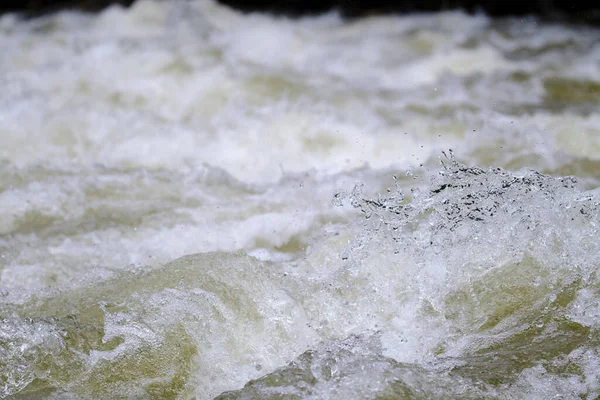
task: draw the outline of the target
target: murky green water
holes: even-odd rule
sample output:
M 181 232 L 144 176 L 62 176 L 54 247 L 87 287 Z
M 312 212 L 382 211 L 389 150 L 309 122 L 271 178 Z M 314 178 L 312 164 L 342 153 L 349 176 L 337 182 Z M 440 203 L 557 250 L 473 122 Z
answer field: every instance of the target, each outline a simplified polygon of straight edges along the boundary
M 0 240 L 0 397 L 19 399 L 441 399 L 596 399 L 600 394 L 600 191 L 600 31 L 589 27 L 547 24 L 533 19 L 495 20 L 455 13 L 378 17 L 345 22 L 334 14 L 297 20 L 240 14 L 210 2 L 139 2 L 132 9 L 111 8 L 95 16 L 67 12 L 26 22 L 8 14 L 0 18 Z

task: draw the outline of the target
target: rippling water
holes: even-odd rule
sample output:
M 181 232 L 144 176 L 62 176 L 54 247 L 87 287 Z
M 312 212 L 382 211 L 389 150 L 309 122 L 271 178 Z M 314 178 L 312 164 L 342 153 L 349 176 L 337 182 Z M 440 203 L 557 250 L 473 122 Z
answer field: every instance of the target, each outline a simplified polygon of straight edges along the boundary
M 111 8 L 95 16 L 67 12 L 25 22 L 7 14 L 0 21 L 0 397 L 20 399 L 440 399 L 597 399 L 600 394 L 600 239 L 600 46 L 600 31 L 588 27 L 546 24 L 534 19 L 493 20 L 460 12 L 368 18 L 345 23 L 335 14 L 296 20 L 240 14 L 211 2 L 139 2 L 132 9 Z

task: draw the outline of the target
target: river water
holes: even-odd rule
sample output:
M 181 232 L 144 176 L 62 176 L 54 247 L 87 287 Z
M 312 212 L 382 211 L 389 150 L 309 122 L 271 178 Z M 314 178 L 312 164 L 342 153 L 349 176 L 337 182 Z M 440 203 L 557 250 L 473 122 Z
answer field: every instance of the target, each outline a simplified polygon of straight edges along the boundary
M 544 23 L 533 18 L 500 20 L 458 12 L 369 18 L 344 22 L 336 13 L 296 20 L 260 15 L 243 15 L 209 1 L 138 2 L 130 10 L 112 7 L 95 16 L 68 12 L 26 21 L 5 14 L 0 21 L 0 397 L 19 399 L 541 399 L 597 399 L 600 394 L 600 168 L 600 31 L 589 27 Z

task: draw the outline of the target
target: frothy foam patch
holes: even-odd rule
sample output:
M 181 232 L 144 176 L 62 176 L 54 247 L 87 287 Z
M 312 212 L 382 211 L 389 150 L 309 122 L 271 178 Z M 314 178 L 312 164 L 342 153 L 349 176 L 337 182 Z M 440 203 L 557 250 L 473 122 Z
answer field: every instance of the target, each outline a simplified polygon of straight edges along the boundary
M 599 392 L 597 232 L 598 206 L 598 173 L 598 30 L 523 19 L 497 21 L 458 12 L 369 18 L 348 22 L 333 14 L 296 20 L 238 13 L 212 1 L 158 2 L 141 0 L 131 8 L 113 7 L 95 15 L 65 12 L 29 21 L 8 14 L 0 18 L 0 315 L 0 394 L 36 398 L 110 398 L 114 397 L 211 398 L 226 390 L 229 397 L 367 398 L 371 397 L 480 398 L 595 398 Z M 449 159 L 440 171 L 435 158 L 442 148 L 455 148 L 465 166 Z M 349 188 L 358 180 L 365 184 L 333 201 L 356 206 L 333 207 L 329 201 L 340 188 Z M 230 253 L 242 250 L 262 260 Z
M 308 327 L 302 309 L 287 293 L 276 287 L 257 261 L 241 255 L 207 254 L 183 258 L 152 272 L 129 272 L 90 288 L 42 295 L 39 300 L 24 304 L 13 311 L 28 317 L 21 319 L 16 317 L 3 320 L 0 374 L 3 378 L 3 394 L 10 396 L 27 387 L 28 392 L 47 394 L 60 389 L 84 398 L 106 395 L 177 397 L 194 393 L 201 398 L 210 398 L 232 385 L 239 385 L 261 374 L 254 365 L 260 365 L 268 371 L 285 362 L 295 353 L 315 341 L 314 334 Z M 231 370 L 231 362 L 245 366 Z
M 241 398 L 245 396 L 287 393 L 299 397 L 362 396 L 370 378 L 356 376 L 353 362 L 346 363 L 347 349 L 335 340 L 361 332 L 376 333 L 375 342 L 381 346 L 376 353 L 383 369 L 382 386 L 367 394 L 365 398 L 374 398 L 400 389 L 411 395 L 498 398 L 503 393 L 526 393 L 536 398 L 573 392 L 588 398 L 598 389 L 597 381 L 588 379 L 583 370 L 595 356 L 597 327 L 590 314 L 589 291 L 597 286 L 597 253 L 595 239 L 598 232 L 598 191 L 580 192 L 573 178 L 554 178 L 534 172 L 511 173 L 495 168 L 487 170 L 467 167 L 450 158 L 427 192 L 412 192 L 410 201 L 401 193 L 375 198 L 365 197 L 359 188 L 352 193 L 338 196 L 337 202 L 348 199 L 365 213 L 367 220 L 348 235 L 333 236 L 296 268 L 296 275 L 304 283 L 292 285 L 322 338 L 329 338 L 332 349 L 307 353 L 286 367 L 249 384 L 239 392 L 224 394 L 222 398 Z M 361 365 L 372 363 L 370 354 L 358 352 L 365 358 L 355 362 Z M 362 382 L 351 390 L 350 375 Z M 560 373 L 569 365 L 578 366 L 567 373 Z M 398 370 L 418 379 L 408 381 Z M 322 369 L 335 372 L 319 375 Z
M 436 146 L 424 138 L 434 129 L 413 116 L 401 118 L 403 103 L 379 103 L 374 96 L 383 91 L 412 89 L 441 82 L 447 76 L 466 76 L 507 67 L 501 55 L 486 45 L 466 50 L 455 47 L 487 26 L 487 20 L 456 13 L 389 22 L 392 32 L 382 32 L 379 25 L 367 21 L 350 26 L 334 15 L 298 21 L 255 15 L 246 17 L 209 2 L 182 4 L 141 1 L 129 10 L 112 7 L 95 18 L 69 12 L 11 26 L 9 17 L 3 17 L 10 35 L 5 38 L 6 57 L 2 57 L 2 81 L 8 83 L 0 96 L 4 111 L 0 126 L 0 158 L 22 165 L 41 162 L 49 157 L 86 164 L 101 163 L 115 167 L 178 168 L 206 163 L 225 168 L 229 173 L 246 181 L 278 181 L 282 170 L 297 172 L 315 168 L 335 173 L 366 164 L 378 168 L 408 161 L 417 165 L 427 159 Z M 108 29 L 106 25 L 115 21 L 119 29 Z M 387 59 L 393 48 L 398 60 Z M 387 120 L 395 114 L 402 124 Z M 456 31 L 457 20 L 467 31 Z M 351 45 L 353 52 L 341 51 Z
M 275 185 L 253 185 L 240 182 L 223 170 L 207 167 L 178 172 L 76 167 L 55 168 L 41 166 L 24 169 L 5 164 L 0 176 L 6 187 L 0 194 L 0 209 L 7 210 L 0 222 L 3 236 L 0 241 L 0 283 L 7 290 L 61 285 L 87 273 L 91 266 L 118 271 L 133 265 L 137 268 L 157 267 L 186 254 L 213 251 L 258 251 L 262 259 L 277 258 L 291 259 L 300 256 L 323 225 L 340 223 L 348 220 L 349 214 L 342 210 L 330 210 L 329 201 L 337 185 L 346 184 L 356 178 L 373 175 L 356 171 L 355 175 L 319 176 L 315 173 L 289 175 Z
M 585 374 L 598 363 L 593 295 L 598 285 L 597 265 L 598 191 L 581 191 L 573 178 L 555 178 L 535 172 L 510 173 L 495 167 L 487 170 L 464 166 L 450 157 L 428 188 L 405 195 L 398 184 L 397 190 L 375 198 L 367 197 L 360 186 L 351 193 L 337 195 L 334 202 L 343 205 L 348 200 L 368 218 L 346 225 L 333 225 L 308 249 L 306 257 L 294 261 L 261 263 L 246 256 L 219 254 L 186 257 L 150 270 L 132 268 L 97 283 L 94 278 L 71 288 L 42 292 L 39 298 L 5 303 L 3 311 L 15 317 L 4 321 L 11 333 L 2 338 L 7 354 L 5 393 L 51 391 L 60 388 L 81 396 L 123 392 L 135 397 L 154 394 L 208 398 L 257 378 L 239 392 L 225 393 L 223 399 L 257 395 L 342 398 L 401 394 L 430 396 L 497 397 L 501 393 L 522 392 L 537 396 L 563 393 L 567 387 L 585 397 L 599 388 L 596 381 Z M 33 331 L 40 332 L 31 351 L 39 356 L 27 357 L 18 341 L 27 342 Z M 109 370 L 127 370 L 132 364 L 148 366 L 114 381 Z M 75 365 L 84 369 L 76 375 L 64 373 Z M 276 369 L 305 352 L 287 367 Z

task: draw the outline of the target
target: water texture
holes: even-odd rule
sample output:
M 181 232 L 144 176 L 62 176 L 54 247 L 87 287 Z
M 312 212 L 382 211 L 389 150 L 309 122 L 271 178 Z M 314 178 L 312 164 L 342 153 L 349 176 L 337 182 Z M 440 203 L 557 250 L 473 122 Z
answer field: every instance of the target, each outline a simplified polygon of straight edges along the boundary
M 296 20 L 256 14 L 244 15 L 208 0 L 160 2 L 141 0 L 128 10 L 115 6 L 95 15 L 66 12 L 27 21 L 8 14 L 0 19 L 0 398 L 23 399 L 586 399 L 600 397 L 600 51 L 600 31 L 591 27 L 544 23 L 533 18 L 496 20 L 457 12 L 374 17 L 344 22 L 336 13 Z

